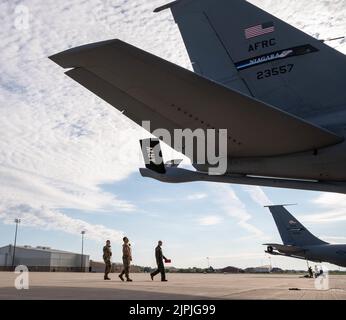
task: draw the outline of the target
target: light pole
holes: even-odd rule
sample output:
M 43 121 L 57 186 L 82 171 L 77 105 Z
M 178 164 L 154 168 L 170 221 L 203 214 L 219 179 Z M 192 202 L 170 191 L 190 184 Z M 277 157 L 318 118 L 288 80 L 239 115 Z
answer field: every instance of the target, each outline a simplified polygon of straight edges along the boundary
M 81 262 L 81 270 L 83 273 L 83 262 L 84 246 L 84 236 L 86 232 L 85 231 L 81 231 L 82 239 L 82 247 Z
M 271 274 L 272 268 L 271 256 L 267 257 L 269 258 L 269 274 L 270 272 Z
M 21 221 L 20 219 L 16 218 L 14 221 L 16 224 L 15 234 L 14 247 L 12 261 L 12 267 L 14 267 L 15 257 L 15 253 L 16 247 L 17 237 L 18 225 Z

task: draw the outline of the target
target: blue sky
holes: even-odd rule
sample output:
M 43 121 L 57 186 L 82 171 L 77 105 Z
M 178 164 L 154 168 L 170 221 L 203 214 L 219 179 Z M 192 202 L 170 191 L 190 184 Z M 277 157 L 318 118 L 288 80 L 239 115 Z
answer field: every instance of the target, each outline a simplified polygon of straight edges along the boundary
M 148 135 L 113 108 L 65 76 L 62 69 L 49 60 L 48 56 L 74 46 L 114 38 L 118 38 L 187 68 L 192 69 L 180 34 L 169 11 L 154 15 L 151 11 L 165 1 L 121 0 L 59 1 L 16 0 L 0 2 L 1 36 L 0 121 L 0 246 L 13 242 L 15 216 L 22 219 L 18 239 L 19 244 L 46 245 L 59 249 L 79 252 L 81 248 L 80 230 L 86 230 L 85 250 L 94 260 L 101 260 L 102 243 L 108 238 L 112 240 L 115 260 L 120 261 L 121 237 L 126 234 L 132 240 L 135 264 L 154 265 L 153 249 L 158 239 L 164 240 L 164 250 L 176 266 L 207 266 L 207 255 L 215 268 L 230 265 L 241 267 L 267 264 L 269 260 L 261 244 L 265 242 L 281 242 L 273 220 L 268 210 L 262 206 L 269 203 L 299 203 L 290 209 L 312 232 L 331 242 L 346 243 L 346 221 L 345 196 L 325 193 L 204 183 L 170 185 L 142 178 L 137 170 L 143 164 L 137 140 Z M 257 4 L 315 37 L 327 38 L 344 35 L 346 16 L 344 1 L 252 0 Z M 287 268 L 305 268 L 305 263 L 297 260 L 273 257 L 272 265 Z M 331 43 L 335 48 L 346 53 L 346 42 L 342 40 Z
M 101 224 L 109 229 L 120 230 L 131 239 L 135 258 L 134 263 L 155 266 L 153 250 L 158 239 L 164 240 L 164 253 L 174 261 L 173 265 L 181 267 L 207 265 L 206 257 L 210 257 L 210 263 L 216 267 L 231 265 L 242 267 L 268 264 L 269 260 L 261 243 L 281 241 L 270 212 L 250 196 L 248 188 L 256 192 L 264 192 L 272 203 L 299 203 L 299 206 L 290 207 L 291 212 L 301 219 L 310 217 L 305 212 L 316 213 L 312 202 L 319 193 L 266 188 L 220 185 L 215 183 L 165 184 L 152 180 L 142 178 L 139 173 L 133 173 L 128 178 L 116 183 L 106 185 L 102 187 L 106 192 L 113 193 L 133 204 L 137 209 L 129 212 L 117 211 L 102 212 L 96 211 L 63 209 L 63 212 L 74 219 L 81 219 L 91 225 Z M 70 251 L 81 252 L 81 237 L 78 232 L 74 234 L 53 230 L 36 229 L 36 227 L 20 226 L 18 241 L 20 244 L 45 245 Z M 305 224 L 317 235 L 325 237 L 342 236 L 345 229 L 345 223 L 315 223 L 309 219 Z M 87 231 L 84 250 L 95 260 L 101 260 L 103 236 L 98 239 L 89 239 Z M 304 268 L 306 263 L 293 259 L 272 257 L 271 261 L 273 265 L 285 268 Z M 0 224 L 0 241 L 4 244 L 13 241 L 14 225 Z M 255 233 L 239 225 L 244 209 L 251 216 L 246 222 L 258 229 Z M 121 245 L 116 241 L 113 245 L 115 261 L 121 261 Z M 238 198 L 239 202 L 231 198 L 228 203 L 227 192 L 234 192 Z

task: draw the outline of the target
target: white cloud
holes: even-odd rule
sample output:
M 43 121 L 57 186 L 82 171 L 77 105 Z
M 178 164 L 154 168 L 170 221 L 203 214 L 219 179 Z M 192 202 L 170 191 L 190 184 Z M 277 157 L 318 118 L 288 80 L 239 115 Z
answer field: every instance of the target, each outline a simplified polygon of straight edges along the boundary
M 192 194 L 186 197 L 188 198 L 185 199 L 190 200 L 199 200 L 203 199 L 207 197 L 207 194 L 203 193 L 194 193 L 196 194 Z
M 223 218 L 219 216 L 211 215 L 212 216 L 208 216 L 202 217 L 198 219 L 198 223 L 203 226 L 208 226 L 220 224 L 223 220 Z
M 72 218 L 56 210 L 52 210 L 46 207 L 34 208 L 24 204 L 12 203 L 7 203 L 6 205 L 0 204 L 0 219 L 6 224 L 12 224 L 15 218 L 20 218 L 22 225 L 48 230 L 62 231 L 63 232 L 74 235 L 80 234 L 82 230 L 86 231 L 86 237 L 95 241 L 104 242 L 106 238 L 114 242 L 120 242 L 124 234 L 120 231 L 110 229 L 98 224 L 91 224 L 82 220 Z
M 165 198 L 156 198 L 148 199 L 147 201 L 151 202 L 162 203 L 166 202 L 183 201 L 194 201 L 201 200 L 207 198 L 208 195 L 205 193 L 193 193 L 189 195 L 179 198 L 173 196 Z
M 72 218 L 59 210 L 65 208 L 90 211 L 106 212 L 110 214 L 120 212 L 130 212 L 135 210 L 135 206 L 127 201 L 120 200 L 115 196 L 109 193 L 103 191 L 96 186 L 92 187 L 78 185 L 41 176 L 37 174 L 0 165 L 0 174 L 1 178 L 0 191 L 0 221 L 6 223 L 10 223 L 17 217 L 21 218 L 23 226 L 29 226 L 41 229 L 47 229 L 64 232 L 71 234 L 78 234 L 82 230 L 87 231 L 88 238 L 97 241 L 103 241 L 108 238 L 115 242 L 120 241 L 122 235 L 122 231 L 112 230 L 99 224 L 94 225 L 79 219 Z
M 148 135 L 117 111 L 65 76 L 62 69 L 49 60 L 48 56 L 68 48 L 86 43 L 117 37 L 173 60 L 187 61 L 187 56 L 172 19 L 161 19 L 169 16 L 169 12 L 155 16 L 151 11 L 160 1 L 143 2 L 123 1 L 114 2 L 101 0 L 66 2 L 46 1 L 42 4 L 34 0 L 15 1 L 0 3 L 0 18 L 2 22 L 0 66 L 2 71 L 0 78 L 0 200 L 1 208 L 7 212 L 12 211 L 10 204 L 17 203 L 19 208 L 33 208 L 31 219 L 34 214 L 44 214 L 48 209 L 52 217 L 55 213 L 58 221 L 61 217 L 56 209 L 69 208 L 81 210 L 106 211 L 134 211 L 134 205 L 102 190 L 100 185 L 124 179 L 143 165 L 138 145 L 139 138 Z M 20 3 L 28 9 L 28 28 L 20 28 L 21 21 L 25 18 L 23 9 L 17 10 Z M 163 36 L 171 37 L 170 41 L 161 41 Z M 175 51 L 168 50 L 174 44 Z M 149 30 L 151 37 L 144 36 Z M 163 21 L 156 23 L 157 19 Z
M 346 200 L 346 195 L 342 194 L 330 193 L 321 193 L 317 198 L 313 200 L 314 203 L 323 207 L 330 208 L 338 208 L 340 205 L 340 203 L 344 203 Z
M 238 197 L 234 191 L 230 186 L 219 184 L 214 184 L 212 188 L 216 200 L 225 213 L 231 217 L 237 220 L 237 224 L 243 229 L 247 231 L 250 235 L 252 237 L 260 239 L 265 239 L 267 238 L 263 232 L 249 222 L 252 217 L 247 210 L 245 205 Z
M 320 195 L 312 200 L 312 203 L 317 207 L 316 211 L 321 211 L 317 213 L 307 214 L 301 217 L 302 221 L 305 221 L 313 223 L 328 223 L 346 221 L 346 207 L 342 205 L 346 200 L 346 195 L 341 194 L 325 193 L 321 193 Z
M 1 37 L 0 52 L 0 191 L 1 219 L 7 219 L 3 212 L 12 212 L 13 208 L 30 208 L 30 221 L 34 221 L 34 215 L 54 217 L 60 222 L 62 208 L 71 208 L 83 210 L 128 211 L 136 209 L 132 204 L 102 190 L 100 185 L 124 179 L 143 165 L 138 146 L 138 139 L 146 134 L 114 109 L 65 76 L 62 69 L 46 58 L 52 54 L 79 45 L 114 38 L 119 38 L 187 68 L 191 67 L 182 39 L 169 11 L 154 15 L 151 10 L 162 4 L 162 0 L 142 1 L 117 0 L 61 1 L 14 0 L 0 2 Z M 325 38 L 343 35 L 345 18 L 344 1 L 295 1 L 252 0 L 251 2 L 271 11 L 304 31 Z M 262 232 L 248 223 L 251 217 L 234 193 L 228 191 L 232 202 L 225 205 L 225 211 L 238 220 L 239 225 L 252 234 L 260 236 Z M 19 27 L 24 12 L 16 9 L 21 3 L 28 8 L 28 29 Z M 346 53 L 346 41 L 337 41 L 329 44 Z M 259 202 L 266 200 L 258 189 L 254 189 L 249 193 Z M 343 219 L 345 213 L 337 212 L 335 207 L 331 213 L 334 218 Z M 191 200 L 204 199 L 203 195 L 191 196 Z M 36 223 L 43 226 L 41 217 Z
M 321 236 L 320 238 L 328 242 L 335 244 L 345 244 L 346 242 L 346 237 L 344 236 Z
M 6 201 L 21 203 L 29 203 L 36 208 L 42 205 L 53 208 L 65 208 L 95 211 L 110 211 L 115 212 L 122 211 L 126 212 L 133 211 L 137 208 L 132 204 L 123 200 L 119 200 L 116 196 L 110 193 L 104 192 L 97 186 L 84 186 L 72 183 L 65 180 L 59 180 L 39 175 L 39 174 L 0 165 L 0 174 L 1 178 L 0 191 L 0 203 Z
M 263 207 L 264 206 L 272 205 L 272 203 L 261 187 L 257 186 L 242 186 L 242 189 L 247 192 L 248 192 L 253 201 Z

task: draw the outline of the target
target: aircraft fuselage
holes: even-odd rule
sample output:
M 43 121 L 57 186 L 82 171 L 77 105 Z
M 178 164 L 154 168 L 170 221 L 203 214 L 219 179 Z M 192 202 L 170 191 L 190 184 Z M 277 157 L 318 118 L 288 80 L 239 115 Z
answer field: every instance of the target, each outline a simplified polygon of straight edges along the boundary
M 346 140 L 341 143 L 327 148 L 313 150 L 306 152 L 291 154 L 283 156 L 255 158 L 251 158 L 229 159 L 228 164 L 228 173 L 232 173 L 261 176 L 311 180 L 326 181 L 346 181 Z
M 346 267 L 346 244 L 325 244 L 323 245 L 318 245 L 301 247 L 302 251 L 297 252 L 293 254 L 283 249 L 277 250 L 281 253 L 287 256 L 296 257 L 312 261 L 319 262 L 326 262 L 340 266 Z

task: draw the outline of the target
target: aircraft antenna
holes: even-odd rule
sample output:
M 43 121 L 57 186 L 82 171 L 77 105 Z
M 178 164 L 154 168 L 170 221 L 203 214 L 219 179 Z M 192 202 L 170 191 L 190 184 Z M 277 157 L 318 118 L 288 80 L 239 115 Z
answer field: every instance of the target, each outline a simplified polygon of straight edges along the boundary
M 318 41 L 325 42 L 335 41 L 338 40 L 345 39 L 345 36 L 342 36 L 338 37 L 332 38 L 322 39 Z

